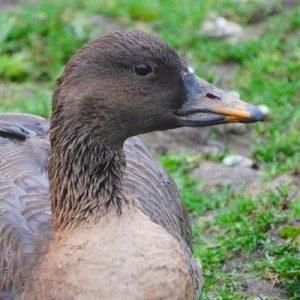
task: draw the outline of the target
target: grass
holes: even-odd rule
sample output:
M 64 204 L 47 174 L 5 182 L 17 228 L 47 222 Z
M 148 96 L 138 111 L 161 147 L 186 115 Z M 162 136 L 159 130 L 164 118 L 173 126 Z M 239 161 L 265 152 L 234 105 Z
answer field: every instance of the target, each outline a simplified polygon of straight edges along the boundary
M 266 191 L 254 197 L 232 192 L 230 189 L 221 189 L 215 194 L 198 194 L 197 185 L 188 175 L 197 164 L 197 157 L 195 161 L 182 155 L 162 156 L 161 161 L 173 175 L 178 186 L 182 188 L 182 193 L 188 209 L 193 217 L 193 227 L 195 247 L 194 254 L 201 259 L 206 281 L 204 292 L 200 299 L 246 299 L 245 294 L 241 293 L 243 281 L 249 277 L 265 279 L 283 288 L 292 299 L 299 299 L 300 263 L 299 248 L 300 236 L 299 225 L 293 223 L 299 216 L 300 197 L 289 199 L 289 186 L 284 186 L 273 191 Z M 250 295 L 248 299 L 253 299 Z
M 233 83 L 243 98 L 256 104 L 266 104 L 271 110 L 269 119 L 266 123 L 253 126 L 252 147 L 252 156 L 269 179 L 281 174 L 295 175 L 300 172 L 300 67 L 300 3 L 277 14 L 283 7 L 283 1 L 277 0 L 268 5 L 263 1 L 241 1 L 237 5 L 235 0 L 187 0 L 139 1 L 135 0 L 87 1 L 66 1 L 43 1 L 39 4 L 23 6 L 17 10 L 0 14 L 0 111 L 22 111 L 46 116 L 50 114 L 51 91 L 54 86 L 54 81 L 71 55 L 101 29 L 89 21 L 92 15 L 105 15 L 127 27 L 150 28 L 179 50 L 195 68 L 197 74 L 217 84 L 219 79 L 215 74 L 207 71 L 209 66 L 233 62 L 240 66 Z M 206 280 L 201 299 L 255 299 L 242 293 L 243 283 L 249 276 L 266 280 L 283 289 L 289 299 L 300 299 L 300 275 L 299 234 L 300 197 L 289 198 L 289 185 L 270 191 L 265 191 L 254 197 L 236 193 L 227 188 L 222 188 L 213 193 L 199 193 L 198 184 L 189 175 L 192 169 L 201 164 L 202 158 L 186 154 L 162 156 L 161 161 L 175 178 L 183 196 L 187 207 L 193 218 L 195 254 L 202 262 Z M 211 12 L 218 13 L 245 26 L 258 34 L 253 34 L 237 43 L 233 43 L 226 40 L 213 40 L 201 35 L 201 25 L 206 15 Z M 255 24 L 263 19 L 261 27 Z M 222 157 L 212 158 L 218 161 Z

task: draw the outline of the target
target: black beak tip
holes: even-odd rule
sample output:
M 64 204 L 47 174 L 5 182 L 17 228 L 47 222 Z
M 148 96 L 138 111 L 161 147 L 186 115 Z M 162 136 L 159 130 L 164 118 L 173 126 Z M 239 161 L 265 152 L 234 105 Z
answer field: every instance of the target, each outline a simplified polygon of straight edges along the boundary
M 249 108 L 249 113 L 250 111 L 251 117 L 250 122 L 255 122 L 264 121 L 264 115 L 262 111 L 258 108 L 256 106 L 252 106 L 252 104 Z

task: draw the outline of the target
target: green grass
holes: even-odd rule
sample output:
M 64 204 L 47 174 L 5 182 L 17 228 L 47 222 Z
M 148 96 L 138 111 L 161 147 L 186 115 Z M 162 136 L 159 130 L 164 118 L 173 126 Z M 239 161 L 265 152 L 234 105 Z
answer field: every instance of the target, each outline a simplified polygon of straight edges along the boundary
M 204 193 L 199 194 L 196 182 L 191 179 L 189 175 L 192 169 L 202 163 L 197 158 L 192 160 L 190 156 L 180 155 L 162 156 L 161 161 L 173 176 L 177 184 L 181 189 L 187 207 L 193 218 L 194 246 L 194 254 L 201 259 L 206 282 L 203 293 L 200 299 L 246 299 L 244 294 L 240 292 L 243 281 L 249 276 L 271 281 L 282 287 L 292 299 L 299 299 L 300 293 L 300 257 L 299 253 L 300 239 L 300 227 L 298 223 L 293 224 L 293 220 L 299 219 L 300 196 L 286 203 L 289 192 L 289 186 L 284 186 L 272 191 L 266 191 L 255 197 L 232 192 L 228 189 L 221 189 L 216 193 L 212 194 Z M 205 218 L 206 214 L 211 214 L 211 218 Z M 253 299 L 250 295 L 248 299 Z
M 100 29 L 90 21 L 90 15 L 103 14 L 123 24 L 123 27 L 136 27 L 149 28 L 173 45 L 194 67 L 198 75 L 218 84 L 218 78 L 211 72 L 207 72 L 209 66 L 233 62 L 240 66 L 233 83 L 244 99 L 257 104 L 267 104 L 271 111 L 267 122 L 253 126 L 252 155 L 266 176 L 270 179 L 279 174 L 300 174 L 300 4 L 277 14 L 273 12 L 281 9 L 283 1 L 277 0 L 267 5 L 257 0 L 249 1 L 219 0 L 164 0 L 140 1 L 134 0 L 66 1 L 44 1 L 40 4 L 24 6 L 17 10 L 0 14 L 0 111 L 20 111 L 49 116 L 51 108 L 51 91 L 54 86 L 54 81 L 70 56 Z M 163 156 L 161 161 L 175 178 L 194 221 L 195 255 L 202 260 L 206 281 L 201 299 L 246 299 L 241 286 L 246 273 L 267 280 L 283 288 L 291 299 L 300 299 L 300 278 L 299 233 L 300 197 L 292 199 L 284 206 L 289 187 L 264 192 L 255 197 L 234 193 L 229 188 L 223 188 L 213 193 L 199 193 L 198 183 L 192 180 L 189 174 L 194 167 L 200 164 L 204 157 L 181 154 Z M 265 20 L 258 34 L 253 34 L 238 43 L 232 43 L 225 40 L 212 40 L 201 35 L 201 25 L 206 15 L 211 12 L 216 12 L 249 28 L 259 20 Z M 202 222 L 202 217 L 208 214 L 214 216 Z M 222 157 L 210 157 L 218 162 Z

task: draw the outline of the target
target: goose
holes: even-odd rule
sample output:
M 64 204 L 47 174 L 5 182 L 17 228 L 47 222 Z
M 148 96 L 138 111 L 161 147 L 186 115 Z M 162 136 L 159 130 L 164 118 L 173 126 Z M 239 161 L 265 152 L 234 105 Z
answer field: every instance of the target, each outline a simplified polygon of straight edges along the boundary
M 192 239 L 189 219 L 173 180 L 156 161 L 136 135 L 153 131 L 177 128 L 185 126 L 197 127 L 234 122 L 250 123 L 263 120 L 263 115 L 259 109 L 228 94 L 196 76 L 193 71 L 171 46 L 152 34 L 134 30 L 127 30 L 110 33 L 85 45 L 70 59 L 58 80 L 53 96 L 52 116 L 50 122 L 44 118 L 26 114 L 0 113 L 0 299 L 177 299 L 197 299 L 203 282 L 200 264 L 192 257 Z

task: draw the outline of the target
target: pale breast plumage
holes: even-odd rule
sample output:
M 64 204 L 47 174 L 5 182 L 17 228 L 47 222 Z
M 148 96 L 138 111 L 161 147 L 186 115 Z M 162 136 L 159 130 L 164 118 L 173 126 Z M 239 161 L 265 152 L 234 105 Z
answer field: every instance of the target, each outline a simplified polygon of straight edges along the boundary
M 48 134 L 48 121 L 42 118 L 20 114 L 0 114 L 0 276 L 0 289 L 2 293 L 1 300 L 4 296 L 8 299 L 18 293 L 24 284 L 24 272 L 28 271 L 44 251 L 50 239 L 51 231 L 51 225 L 50 204 L 48 198 L 48 189 L 47 164 L 49 147 Z M 125 189 L 127 193 L 133 195 L 139 202 L 137 206 L 154 222 L 166 229 L 182 246 L 187 255 L 192 261 L 192 266 L 195 270 L 195 278 L 199 275 L 197 264 L 193 262 L 190 251 L 191 243 L 191 233 L 187 213 L 182 205 L 180 197 L 175 185 L 164 169 L 157 164 L 147 149 L 139 139 L 134 137 L 127 140 L 125 144 L 125 152 L 127 160 L 125 183 Z

